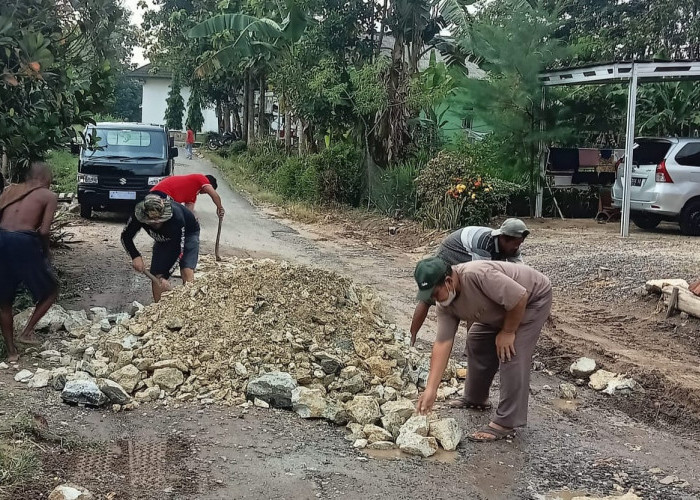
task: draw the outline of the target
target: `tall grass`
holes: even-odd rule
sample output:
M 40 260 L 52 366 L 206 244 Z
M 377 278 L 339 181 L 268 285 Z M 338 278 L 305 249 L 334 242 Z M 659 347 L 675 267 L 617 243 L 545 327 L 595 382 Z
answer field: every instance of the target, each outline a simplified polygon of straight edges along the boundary
M 77 182 L 78 158 L 67 151 L 63 150 L 55 150 L 50 152 L 46 160 L 52 169 L 54 177 L 53 187 L 56 192 L 63 193 L 75 193 L 77 189 Z

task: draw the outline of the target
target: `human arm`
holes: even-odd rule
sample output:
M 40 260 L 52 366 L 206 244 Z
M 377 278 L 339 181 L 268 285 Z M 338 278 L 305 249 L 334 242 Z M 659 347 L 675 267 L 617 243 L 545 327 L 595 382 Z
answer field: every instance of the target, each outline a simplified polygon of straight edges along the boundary
M 503 325 L 495 340 L 497 350 L 497 354 L 501 362 L 510 361 L 516 354 L 514 344 L 516 332 L 521 323 L 527 306 L 528 296 L 527 292 L 512 309 L 506 311 Z
M 430 413 L 434 404 L 437 394 L 437 390 L 442 379 L 442 376 L 447 365 L 454 342 L 454 338 L 444 340 L 439 340 L 433 343 L 429 374 L 426 386 L 417 403 L 416 410 L 420 415 L 426 415 Z
M 225 213 L 220 196 L 211 184 L 208 184 L 202 187 L 202 192 L 208 194 L 211 198 L 217 208 L 217 215 L 222 219 Z
M 38 232 L 41 238 L 44 252 L 47 258 L 49 255 L 49 243 L 50 231 L 57 205 L 58 200 L 56 195 L 47 189 L 47 196 Z
M 431 305 L 424 302 L 419 301 L 415 309 L 412 319 L 410 330 L 411 336 L 411 340 L 410 345 L 414 347 L 415 341 L 416 343 L 417 334 L 424 322 L 427 316 L 430 306 Z
M 121 241 L 122 245 L 129 255 L 131 257 L 134 268 L 139 272 L 143 272 L 143 260 L 140 253 L 135 246 L 133 240 L 135 236 L 141 228 L 141 225 L 136 218 L 132 216 L 128 221 L 121 234 Z M 137 268 L 137 266 L 142 268 Z

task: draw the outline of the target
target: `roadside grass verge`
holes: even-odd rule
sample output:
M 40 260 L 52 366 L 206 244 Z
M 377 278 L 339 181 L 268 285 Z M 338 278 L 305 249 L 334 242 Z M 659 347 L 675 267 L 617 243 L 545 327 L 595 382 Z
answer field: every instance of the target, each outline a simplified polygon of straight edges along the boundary
M 284 216 L 301 222 L 308 223 L 318 222 L 323 216 L 324 210 L 316 204 L 295 200 L 291 200 L 260 185 L 247 170 L 242 157 L 236 156 L 224 158 L 214 153 L 204 152 L 204 156 L 214 164 L 222 173 L 231 186 L 243 194 L 256 204 L 275 206 L 281 210 Z
M 68 151 L 62 150 L 54 150 L 49 153 L 46 160 L 52 169 L 54 177 L 54 189 L 59 193 L 75 193 L 77 189 L 76 181 L 78 165 L 78 159 Z

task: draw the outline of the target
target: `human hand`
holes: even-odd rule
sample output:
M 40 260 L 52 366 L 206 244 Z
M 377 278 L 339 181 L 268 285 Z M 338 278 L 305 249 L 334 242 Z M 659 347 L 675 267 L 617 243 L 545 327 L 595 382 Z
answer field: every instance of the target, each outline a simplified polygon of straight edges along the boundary
M 437 394 L 435 389 L 426 388 L 419 398 L 416 407 L 416 411 L 421 415 L 427 415 L 431 412 L 436 399 Z
M 516 354 L 514 346 L 515 334 L 514 332 L 510 332 L 500 331 L 497 335 L 495 340 L 498 358 L 503 363 L 511 360 Z
M 171 288 L 169 280 L 165 278 L 160 278 L 160 287 L 162 291 L 169 291 Z
M 225 214 L 225 210 L 222 205 L 217 209 L 217 214 L 220 219 L 224 219 L 223 218 Z
M 132 261 L 132 265 L 134 269 L 135 270 L 140 273 L 143 273 L 145 269 L 145 265 L 143 260 L 141 256 L 134 258 Z

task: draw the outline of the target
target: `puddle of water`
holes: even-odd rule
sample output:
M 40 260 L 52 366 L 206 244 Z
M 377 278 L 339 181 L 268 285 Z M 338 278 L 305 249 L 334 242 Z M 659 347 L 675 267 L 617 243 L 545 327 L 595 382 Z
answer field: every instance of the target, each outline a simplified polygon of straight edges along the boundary
M 575 400 L 566 400 L 558 398 L 554 399 L 552 403 L 555 408 L 565 411 L 573 411 L 577 410 L 579 406 L 579 402 Z
M 585 497 L 590 495 L 590 493 L 584 491 L 570 490 L 557 490 L 545 494 L 545 500 L 571 500 L 576 497 Z
M 404 453 L 398 449 L 382 450 L 363 449 L 362 451 L 370 457 L 379 460 L 395 460 L 411 458 L 415 458 L 414 456 Z M 453 464 L 457 462 L 458 454 L 456 451 L 450 452 L 440 449 L 432 456 L 425 460 L 443 463 Z

